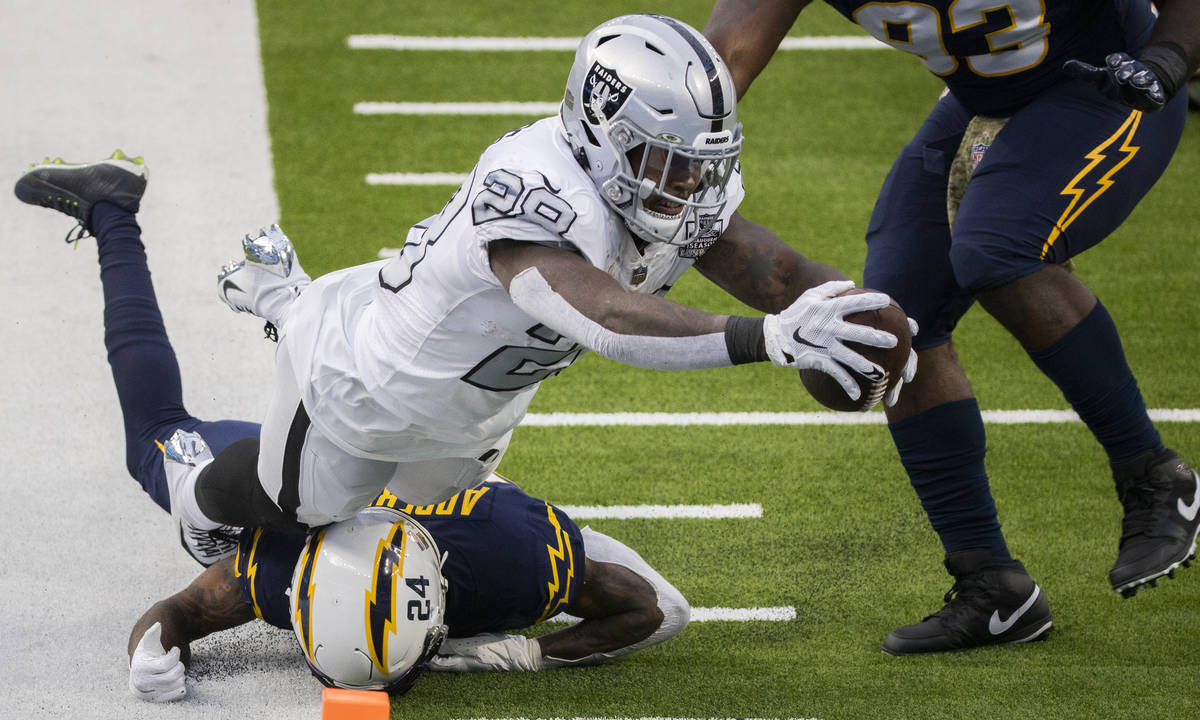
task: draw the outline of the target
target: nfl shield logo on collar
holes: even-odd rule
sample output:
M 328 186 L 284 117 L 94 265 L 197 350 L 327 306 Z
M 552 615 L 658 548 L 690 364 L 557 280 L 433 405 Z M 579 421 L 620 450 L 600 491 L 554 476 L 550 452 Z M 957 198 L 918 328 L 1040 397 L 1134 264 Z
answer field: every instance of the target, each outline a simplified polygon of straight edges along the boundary
M 645 265 L 638 265 L 632 272 L 630 281 L 632 286 L 637 286 L 641 284 L 646 280 L 648 273 L 648 267 Z

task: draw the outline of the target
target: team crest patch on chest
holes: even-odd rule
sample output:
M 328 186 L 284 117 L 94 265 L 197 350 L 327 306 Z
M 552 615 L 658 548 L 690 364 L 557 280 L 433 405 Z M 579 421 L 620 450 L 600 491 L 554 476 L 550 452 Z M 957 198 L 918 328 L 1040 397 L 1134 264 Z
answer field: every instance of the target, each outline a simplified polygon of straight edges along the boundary
M 598 123 L 600 115 L 609 120 L 621 109 L 631 94 L 631 87 L 624 83 L 615 71 L 595 62 L 589 71 L 582 87 L 582 101 L 585 114 L 590 123 Z
M 678 254 L 681 258 L 695 259 L 703 255 L 717 240 L 723 232 L 724 222 L 714 214 L 702 214 L 695 220 L 688 220 L 687 232 L 696 238 L 687 245 L 679 249 Z

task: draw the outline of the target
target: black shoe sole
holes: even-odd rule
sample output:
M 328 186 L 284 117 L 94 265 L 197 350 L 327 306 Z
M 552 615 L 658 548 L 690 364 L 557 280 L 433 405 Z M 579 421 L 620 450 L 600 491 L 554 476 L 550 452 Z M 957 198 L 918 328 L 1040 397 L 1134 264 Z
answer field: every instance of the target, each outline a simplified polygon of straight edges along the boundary
M 901 652 L 890 650 L 885 647 L 880 648 L 882 653 L 894 657 L 903 657 L 967 651 L 987 647 L 1043 641 L 1048 638 L 1053 628 L 1053 621 L 1051 617 L 1042 624 L 1021 637 L 1002 641 L 962 647 L 910 652 Z

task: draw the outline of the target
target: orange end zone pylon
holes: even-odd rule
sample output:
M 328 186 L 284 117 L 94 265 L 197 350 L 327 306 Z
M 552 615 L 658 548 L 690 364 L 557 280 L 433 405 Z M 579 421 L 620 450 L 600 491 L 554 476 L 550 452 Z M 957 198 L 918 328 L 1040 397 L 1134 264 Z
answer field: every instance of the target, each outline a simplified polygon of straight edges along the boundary
M 379 691 L 369 691 L 329 688 L 324 688 L 322 695 L 322 720 L 388 720 L 390 716 L 390 699 L 387 693 Z

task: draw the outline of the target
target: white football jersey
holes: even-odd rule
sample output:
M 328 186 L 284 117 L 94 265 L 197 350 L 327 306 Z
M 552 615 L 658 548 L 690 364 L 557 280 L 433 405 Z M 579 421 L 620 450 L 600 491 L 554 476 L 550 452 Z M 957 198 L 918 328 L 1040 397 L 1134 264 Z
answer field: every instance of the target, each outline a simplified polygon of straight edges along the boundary
M 517 309 L 489 266 L 487 243 L 494 239 L 511 239 L 573 249 L 631 291 L 662 294 L 717 240 L 744 195 L 739 172 L 734 174 L 727 189 L 728 201 L 720 214 L 688 221 L 688 245 L 649 244 L 641 253 L 620 217 L 605 203 L 592 181 L 573 157 L 555 116 L 507 133 L 484 152 L 471 175 L 441 212 L 411 228 L 400 254 L 394 258 L 337 271 L 318 278 L 299 297 L 290 312 L 281 342 L 287 342 L 306 409 L 318 429 L 350 454 L 383 460 L 422 460 L 448 456 L 477 457 L 494 448 L 503 451 L 509 433 L 520 422 L 539 383 L 571 365 L 586 349 Z

